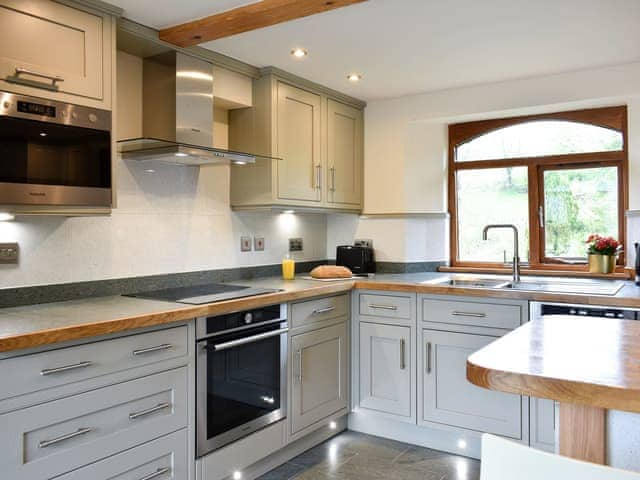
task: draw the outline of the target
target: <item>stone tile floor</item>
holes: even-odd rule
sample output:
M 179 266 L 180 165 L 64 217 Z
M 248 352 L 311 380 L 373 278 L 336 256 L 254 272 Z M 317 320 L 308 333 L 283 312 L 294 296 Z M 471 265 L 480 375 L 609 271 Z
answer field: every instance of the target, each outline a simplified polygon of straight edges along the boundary
M 422 480 L 479 480 L 480 462 L 473 459 L 381 438 L 348 431 L 340 434 L 292 459 L 276 469 L 262 476 L 257 480 L 363 480 L 367 479 Z

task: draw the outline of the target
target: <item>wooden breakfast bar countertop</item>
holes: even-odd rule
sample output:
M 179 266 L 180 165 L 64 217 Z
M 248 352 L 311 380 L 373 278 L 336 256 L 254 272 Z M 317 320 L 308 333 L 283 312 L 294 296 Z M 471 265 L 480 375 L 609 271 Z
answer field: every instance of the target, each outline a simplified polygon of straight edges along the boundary
M 597 463 L 605 463 L 605 409 L 640 412 L 640 321 L 558 316 L 544 319 L 536 319 L 520 327 L 470 356 L 467 362 L 467 379 L 477 386 L 510 393 L 556 400 L 560 402 L 560 454 Z

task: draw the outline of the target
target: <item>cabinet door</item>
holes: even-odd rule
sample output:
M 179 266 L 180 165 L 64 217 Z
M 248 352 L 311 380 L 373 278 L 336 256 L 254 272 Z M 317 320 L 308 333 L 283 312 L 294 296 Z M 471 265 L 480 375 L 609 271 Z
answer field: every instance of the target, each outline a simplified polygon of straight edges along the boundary
M 424 349 L 422 367 L 422 422 L 435 422 L 520 439 L 522 434 L 522 401 L 520 396 L 493 391 L 475 386 L 466 379 L 466 363 L 468 356 L 497 338 L 486 336 L 446 332 L 425 329 L 422 333 L 422 345 Z
M 552 400 L 530 397 L 530 416 L 531 446 L 535 448 L 553 453 L 555 452 L 556 437 L 555 402 Z
M 296 200 L 316 202 L 321 202 L 322 171 L 320 142 L 321 138 L 321 100 L 320 96 L 278 81 L 276 84 L 277 92 L 276 156 L 283 159 L 277 161 L 277 176 L 278 196 L 279 200 Z
M 42 96 L 42 88 L 52 84 L 51 80 L 34 74 L 52 77 L 59 77 L 63 80 L 56 82 L 60 92 L 100 100 L 104 98 L 104 79 L 103 62 L 105 53 L 103 42 L 103 17 L 85 12 L 48 0 L 4 0 L 0 6 L 0 85 L 8 90 Z M 23 73 L 18 76 L 19 86 L 14 82 L 8 82 L 6 78 L 16 77 L 16 69 L 26 69 L 32 73 Z M 23 87 L 25 80 L 29 86 L 27 92 Z
M 291 394 L 291 433 L 294 434 L 347 406 L 347 382 L 348 368 L 347 339 L 346 322 L 299 335 L 293 336 L 291 340 L 291 360 L 293 380 Z
M 332 204 L 359 206 L 361 204 L 362 190 L 363 148 L 363 116 L 362 111 L 333 100 L 329 98 L 327 114 L 328 193 L 328 201 Z
M 411 417 L 411 331 L 410 327 L 388 325 L 360 322 L 360 407 L 406 417 Z

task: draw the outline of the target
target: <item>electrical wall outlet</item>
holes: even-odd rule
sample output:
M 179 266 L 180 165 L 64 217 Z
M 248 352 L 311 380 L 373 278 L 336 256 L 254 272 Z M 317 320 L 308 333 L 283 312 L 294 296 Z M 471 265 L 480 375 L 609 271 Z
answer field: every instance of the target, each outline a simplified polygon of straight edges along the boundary
M 303 251 L 303 239 L 301 238 L 290 238 L 289 241 L 289 251 L 292 252 L 296 252 Z
M 0 264 L 18 264 L 19 260 L 19 247 L 18 243 L 0 243 Z
M 251 237 L 246 236 L 242 236 L 240 240 L 240 248 L 242 252 L 246 252 L 251 251 L 251 244 L 252 242 Z
M 254 237 L 254 250 L 257 251 L 264 251 L 265 247 L 265 241 L 264 237 L 259 236 L 255 236 L 257 237 Z
M 355 247 L 356 246 L 372 248 L 373 246 L 373 240 L 369 239 L 358 239 L 354 240 L 354 242 Z

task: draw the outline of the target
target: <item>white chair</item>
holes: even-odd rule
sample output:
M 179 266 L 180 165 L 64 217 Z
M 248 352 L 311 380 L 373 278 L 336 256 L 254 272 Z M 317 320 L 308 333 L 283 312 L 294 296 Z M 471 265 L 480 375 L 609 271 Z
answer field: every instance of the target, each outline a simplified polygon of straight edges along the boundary
M 481 473 L 481 480 L 640 480 L 640 473 L 633 472 L 576 460 L 570 458 L 541 451 L 491 435 L 485 434 L 482 438 Z

